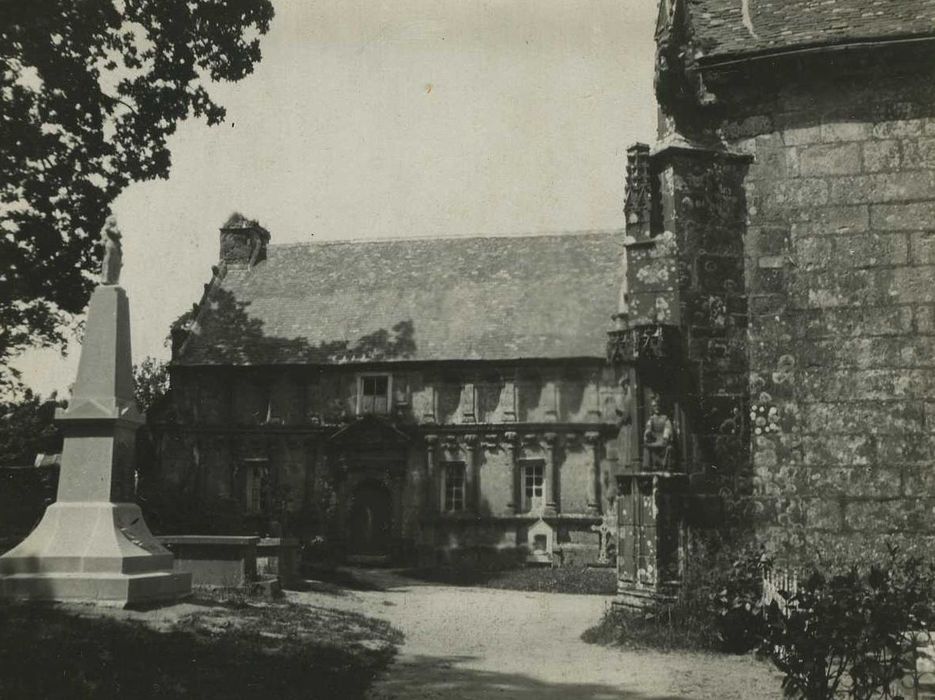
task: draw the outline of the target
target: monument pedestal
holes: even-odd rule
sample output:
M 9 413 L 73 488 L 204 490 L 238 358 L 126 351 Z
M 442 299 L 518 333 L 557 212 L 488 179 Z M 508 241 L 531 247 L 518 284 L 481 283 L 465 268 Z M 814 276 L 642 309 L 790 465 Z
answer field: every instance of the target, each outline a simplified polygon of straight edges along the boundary
M 191 575 L 173 572 L 173 556 L 149 532 L 138 506 L 130 503 L 56 503 L 49 506 L 40 524 L 21 544 L 0 558 L 0 597 L 103 602 L 119 605 L 174 599 L 191 593 Z
M 25 599 L 90 601 L 121 606 L 179 598 L 191 592 L 191 574 L 173 572 L 173 555 L 152 536 L 137 505 L 132 503 L 135 432 L 142 422 L 133 398 L 128 300 L 122 287 L 99 286 L 92 295 L 74 395 L 67 410 L 55 416 L 65 437 L 57 502 L 49 506 L 37 528 L 19 545 L 0 558 L 0 596 Z

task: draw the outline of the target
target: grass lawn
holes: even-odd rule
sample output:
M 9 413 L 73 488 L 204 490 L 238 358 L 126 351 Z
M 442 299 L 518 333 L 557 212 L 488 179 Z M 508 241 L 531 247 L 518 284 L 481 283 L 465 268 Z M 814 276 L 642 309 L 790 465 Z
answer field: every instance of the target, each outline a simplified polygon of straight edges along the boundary
M 288 603 L 202 593 L 192 600 L 194 611 L 158 628 L 138 620 L 114 619 L 90 607 L 0 602 L 0 698 L 360 698 L 393 657 L 403 635 L 386 623 L 354 613 Z

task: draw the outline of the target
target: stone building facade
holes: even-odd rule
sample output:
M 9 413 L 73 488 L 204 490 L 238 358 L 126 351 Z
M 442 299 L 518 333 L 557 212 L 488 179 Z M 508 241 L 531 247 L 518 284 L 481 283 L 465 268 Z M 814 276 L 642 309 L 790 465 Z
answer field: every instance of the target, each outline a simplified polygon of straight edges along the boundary
M 656 88 L 660 109 L 658 141 L 631 147 L 627 205 L 627 296 L 612 343 L 611 358 L 671 368 L 653 380 L 682 406 L 685 453 L 684 523 L 691 531 L 725 522 L 725 511 L 742 503 L 743 518 L 779 558 L 791 562 L 839 556 L 865 557 L 894 538 L 907 548 L 931 549 L 935 530 L 935 104 L 935 1 L 904 0 L 873 12 L 860 0 L 825 3 L 795 0 L 661 0 L 659 18 Z M 640 337 L 669 338 L 667 365 L 639 351 Z
M 436 558 L 495 557 L 503 562 L 593 563 L 607 554 L 600 546 L 611 541 L 601 529 L 615 495 L 621 393 L 617 374 L 605 361 L 606 331 L 617 304 L 621 279 L 621 236 L 610 232 L 510 238 L 421 239 L 269 246 L 270 235 L 254 222 L 236 217 L 221 230 L 221 260 L 194 313 L 174 331 L 170 396 L 149 418 L 157 473 L 150 478 L 149 501 L 189 505 L 198 522 L 164 515 L 165 528 L 224 532 L 281 530 L 309 541 L 320 537 L 352 555 Z

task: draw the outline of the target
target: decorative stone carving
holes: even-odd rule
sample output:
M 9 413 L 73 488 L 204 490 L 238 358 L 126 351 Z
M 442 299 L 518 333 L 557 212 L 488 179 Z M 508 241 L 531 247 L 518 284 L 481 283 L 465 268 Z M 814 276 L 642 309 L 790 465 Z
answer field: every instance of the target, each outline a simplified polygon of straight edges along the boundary
M 456 453 L 460 452 L 460 445 L 459 436 L 455 434 L 447 434 L 441 440 L 442 448 L 447 452 L 452 453 Z
M 608 333 L 608 361 L 613 364 L 637 361 L 648 361 L 657 362 L 675 359 L 678 354 L 678 331 L 676 327 L 660 324 L 646 326 L 640 326 L 618 330 L 613 330 Z
M 650 148 L 647 144 L 637 143 L 629 148 L 627 154 L 627 168 L 626 197 L 624 210 L 626 219 L 626 229 L 628 237 L 639 239 L 650 237 L 651 203 L 650 154 Z
M 496 434 L 485 434 L 481 441 L 481 446 L 486 450 L 493 451 L 501 448 L 501 437 Z
M 590 529 L 598 534 L 599 540 L 599 552 L 597 562 L 600 564 L 610 564 L 615 561 L 616 539 L 618 527 L 616 517 L 611 515 L 603 518 L 600 524 L 596 525 L 592 525 Z

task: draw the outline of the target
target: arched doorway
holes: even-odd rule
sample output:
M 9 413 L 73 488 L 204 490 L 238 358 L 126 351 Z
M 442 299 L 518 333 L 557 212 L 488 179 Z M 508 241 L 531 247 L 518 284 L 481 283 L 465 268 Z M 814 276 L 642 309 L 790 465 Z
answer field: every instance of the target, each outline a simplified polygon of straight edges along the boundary
M 370 555 L 388 555 L 390 545 L 392 512 L 390 491 L 381 483 L 376 481 L 364 481 L 355 490 L 349 516 L 349 545 L 351 554 Z

